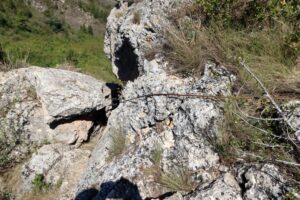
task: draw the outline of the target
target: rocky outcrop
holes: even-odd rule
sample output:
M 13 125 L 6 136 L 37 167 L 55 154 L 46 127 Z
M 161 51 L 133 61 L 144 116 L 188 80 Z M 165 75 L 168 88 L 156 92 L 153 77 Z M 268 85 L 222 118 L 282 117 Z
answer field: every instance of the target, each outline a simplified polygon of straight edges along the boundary
M 216 141 L 223 136 L 220 128 L 224 115 L 224 98 L 231 95 L 232 83 L 236 78 L 222 66 L 214 63 L 207 63 L 202 78 L 182 77 L 168 74 L 169 63 L 158 53 L 150 59 L 146 55 L 148 49 L 154 48 L 164 40 L 161 34 L 168 22 L 169 12 L 193 1 L 187 0 L 177 0 L 128 1 L 122 0 L 112 11 L 108 19 L 105 46 L 105 50 L 112 62 L 114 72 L 124 84 L 118 106 L 111 107 L 111 97 L 116 98 L 108 86 L 90 77 L 77 73 L 54 69 L 45 69 L 33 67 L 0 74 L 1 96 L 0 107 L 5 108 L 1 113 L 1 121 L 8 127 L 2 135 L 5 140 L 0 141 L 9 146 L 17 137 L 17 144 L 8 151 L 9 159 L 19 159 L 33 148 L 32 144 L 36 144 L 38 149 L 22 167 L 21 172 L 22 183 L 20 193 L 33 191 L 35 177 L 42 175 L 46 183 L 53 186 L 60 185 L 59 199 L 93 200 L 112 199 L 167 199 L 171 200 L 210 199 L 245 199 L 249 200 L 262 199 L 283 199 L 285 194 L 290 188 L 276 166 L 272 164 L 245 164 L 241 162 L 239 166 L 231 167 L 222 164 L 216 150 Z M 92 151 L 77 147 L 101 126 L 103 121 L 105 126 Z M 293 113 L 291 120 L 298 116 Z M 17 128 L 9 131 L 9 127 Z M 66 144 L 77 144 L 72 146 Z
M 191 181 L 196 182 L 200 180 L 207 182 L 212 180 L 218 175 L 213 173 L 208 173 L 209 170 L 217 170 L 220 164 L 218 155 L 214 151 L 212 143 L 218 135 L 217 127 L 222 117 L 221 105 L 212 99 L 178 97 L 176 94 L 197 94 L 205 96 L 217 92 L 214 94 L 226 95 L 230 94 L 230 77 L 225 70 L 214 65 L 207 65 L 207 70 L 204 77 L 196 82 L 190 79 L 182 79 L 165 75 L 167 74 L 141 76 L 136 81 L 128 83 L 123 92 L 123 97 L 129 100 L 120 104 L 111 114 L 105 132 L 95 148 L 91 158 L 89 162 L 89 166 L 83 178 L 79 187 L 79 191 L 111 181 L 117 181 L 123 177 L 138 186 L 141 198 L 152 197 L 158 197 L 168 192 L 172 192 L 172 188 L 166 188 L 162 187 L 160 182 L 155 181 L 156 177 L 156 173 L 163 173 L 172 176 L 176 176 L 176 170 L 183 168 L 191 173 L 190 177 Z M 126 143 L 119 155 L 111 155 L 115 144 L 113 137 L 125 137 Z M 160 161 L 153 161 L 153 152 L 158 151 L 157 148 L 161 149 Z M 150 94 L 174 94 L 170 96 L 146 96 Z M 157 164 L 158 172 L 155 171 L 148 173 Z M 98 198 L 99 199 L 107 198 L 100 192 Z M 219 74 L 219 77 L 212 77 L 211 74 Z M 195 173 L 201 170 L 201 173 Z
M 288 183 L 280 173 L 278 167 L 272 164 L 266 164 L 262 165 L 255 165 L 245 166 L 237 169 L 237 179 L 242 186 L 244 190 L 243 192 L 243 196 L 245 200 L 263 199 L 283 199 L 284 194 L 287 190 L 289 186 L 285 183 Z
M 108 19 L 105 40 L 105 46 L 104 50 L 112 62 L 113 70 L 120 80 L 125 81 L 133 80 L 152 69 L 147 67 L 149 66 L 143 63 L 147 50 L 154 49 L 162 43 L 163 39 L 162 34 L 169 23 L 168 17 L 170 12 L 183 5 L 187 5 L 193 2 L 192 0 L 180 0 L 176 1 L 162 0 L 156 0 L 152 1 L 137 1 L 133 4 L 126 1 L 120 1 L 119 6 L 113 9 Z
M 163 57 L 157 54 L 150 59 L 146 55 L 148 49 L 154 48 L 164 40 L 161 34 L 164 28 L 169 22 L 168 17 L 171 10 L 175 10 L 183 4 L 187 5 L 192 2 L 187 0 L 171 1 L 152 0 L 154 1 L 120 1 L 119 6 L 113 9 L 108 19 L 105 44 L 105 50 L 113 65 L 113 71 L 126 85 L 122 93 L 122 100 L 118 108 L 112 111 L 102 137 L 93 151 L 86 171 L 81 179 L 77 189 L 76 200 L 87 199 L 97 200 L 114 198 L 149 199 L 250 199 L 265 198 L 264 194 L 257 192 L 257 196 L 250 195 L 254 192 L 262 190 L 253 181 L 254 172 L 249 172 L 248 178 L 240 179 L 236 173 L 220 163 L 218 155 L 215 150 L 215 142 L 221 135 L 218 129 L 223 117 L 223 108 L 222 97 L 226 96 L 231 94 L 231 85 L 235 78 L 222 67 L 212 63 L 206 65 L 204 75 L 200 79 L 182 78 L 170 75 L 166 72 L 169 66 Z M 286 189 L 283 184 L 267 176 L 261 179 L 257 175 L 257 180 L 261 185 L 265 185 L 264 191 L 268 193 L 267 198 L 283 198 Z M 275 165 L 268 166 L 275 169 Z M 274 185 L 277 189 L 272 189 Z
M 72 198 L 75 191 L 74 191 L 82 173 L 85 169 L 88 162 L 90 151 L 87 150 L 75 149 L 69 146 L 62 144 L 51 144 L 49 145 L 45 145 L 32 155 L 30 161 L 23 165 L 21 173 L 22 173 L 22 186 L 20 193 L 29 192 L 35 189 L 32 183 L 38 175 L 43 176 L 44 182 L 58 188 L 60 193 L 59 198 L 61 200 L 68 200 Z
M 88 140 L 90 136 L 97 134 L 100 127 L 106 124 L 107 116 L 108 112 L 111 108 L 111 90 L 106 84 L 89 76 L 74 72 L 56 69 L 48 69 L 36 67 L 31 67 L 15 70 L 0 74 L 0 103 L 1 113 L 0 120 L 1 124 L 0 137 L 0 158 L 1 162 L 0 169 L 4 169 L 12 166 L 21 161 L 32 152 L 37 150 L 27 162 L 23 166 L 21 171 L 16 172 L 22 181 L 19 186 L 15 196 L 18 200 L 22 198 L 22 194 L 30 192 L 36 189 L 33 182 L 37 176 L 42 176 L 46 184 L 55 187 L 59 184 L 61 192 L 59 199 L 70 199 L 74 194 L 77 185 L 81 175 L 85 170 L 91 152 L 88 150 L 77 149 L 82 143 Z

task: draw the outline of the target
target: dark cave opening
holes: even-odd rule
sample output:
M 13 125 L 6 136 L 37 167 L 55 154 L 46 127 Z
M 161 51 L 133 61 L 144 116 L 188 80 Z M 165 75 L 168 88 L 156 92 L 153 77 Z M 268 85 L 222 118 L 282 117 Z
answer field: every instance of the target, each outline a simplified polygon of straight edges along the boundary
M 74 116 L 70 116 L 67 118 L 62 119 L 55 121 L 54 120 L 51 124 L 50 122 L 50 128 L 53 129 L 62 124 L 69 123 L 79 120 L 87 121 L 91 121 L 94 123 L 94 127 L 99 125 L 102 126 L 106 126 L 106 124 L 108 120 L 108 117 L 107 119 L 105 108 L 104 108 L 100 110 L 95 110 L 79 115 Z
M 116 67 L 117 65 L 118 71 L 118 76 L 120 80 L 124 82 L 131 81 L 135 80 L 139 75 L 139 71 L 138 56 L 134 53 L 134 49 L 131 44 L 128 38 L 125 38 L 121 47 L 115 54 L 116 59 L 115 62 Z

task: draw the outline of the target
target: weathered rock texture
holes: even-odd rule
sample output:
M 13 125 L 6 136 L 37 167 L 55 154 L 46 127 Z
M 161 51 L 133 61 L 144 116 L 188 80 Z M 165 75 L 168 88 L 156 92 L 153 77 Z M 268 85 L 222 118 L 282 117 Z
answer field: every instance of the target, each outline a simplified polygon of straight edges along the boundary
M 108 19 L 105 44 L 105 50 L 113 64 L 113 71 L 121 80 L 127 83 L 122 93 L 123 101 L 110 115 L 106 128 L 101 139 L 96 146 L 89 161 L 89 165 L 80 182 L 77 189 L 77 200 L 90 198 L 95 200 L 115 198 L 144 199 L 160 198 L 181 199 L 255 199 L 264 198 L 263 194 L 258 192 L 262 188 L 247 186 L 247 192 L 257 191 L 258 197 L 249 195 L 240 185 L 245 183 L 239 183 L 235 174 L 219 163 L 219 157 L 215 151 L 215 141 L 220 135 L 218 128 L 223 118 L 222 101 L 217 97 L 230 95 L 233 78 L 222 66 L 207 64 L 202 78 L 198 79 L 176 77 L 167 74 L 168 63 L 161 56 L 157 55 L 151 60 L 145 56 L 148 50 L 163 42 L 162 31 L 169 23 L 168 18 L 170 11 L 192 2 L 188 0 L 171 1 L 167 0 L 157 0 L 145 1 L 120 1 L 118 7 L 113 9 Z M 269 191 L 268 198 L 278 194 L 278 198 L 282 197 L 285 189 L 281 183 L 278 191 L 270 188 L 277 183 L 267 177 L 261 181 L 270 181 L 270 184 L 261 183 Z M 190 94 L 190 96 L 181 96 L 181 94 Z M 193 191 L 191 195 L 186 191 Z
M 21 192 L 28 192 L 34 189 L 32 182 L 36 177 L 38 175 L 43 175 L 45 183 L 50 184 L 55 187 L 59 187 L 60 195 L 60 200 L 67 199 L 65 200 L 71 199 L 75 191 L 78 182 L 83 171 L 85 170 L 90 153 L 88 150 L 74 149 L 69 146 L 62 144 L 51 144 L 49 145 L 45 145 L 41 148 L 34 154 L 32 156 L 29 162 L 24 165 L 22 169 L 22 185 Z
M 173 1 L 165 0 L 155 0 L 153 1 L 138 1 L 134 4 L 124 1 L 124 3 L 120 3 L 118 7 L 112 10 L 107 23 L 105 42 L 105 51 L 112 62 L 114 72 L 121 80 L 126 81 L 132 80 L 152 69 L 148 68 L 144 63 L 144 58 L 147 50 L 154 48 L 163 41 L 162 33 L 169 23 L 168 17 L 171 11 L 175 10 L 181 6 L 194 2 L 191 0 L 177 0 Z
M 264 165 L 245 166 L 238 169 L 237 178 L 240 184 L 243 185 L 244 189 L 243 195 L 244 199 L 248 200 L 257 199 L 283 199 L 283 193 L 285 193 L 288 187 L 287 182 L 280 173 L 279 168 L 271 164 L 266 164 Z
M 141 76 L 135 81 L 128 84 L 123 92 L 123 98 L 129 99 L 141 96 L 141 98 L 134 99 L 120 104 L 112 113 L 108 121 L 107 127 L 103 136 L 97 145 L 90 160 L 90 164 L 78 190 L 86 189 L 92 185 L 99 185 L 111 181 L 116 181 L 123 177 L 131 182 L 136 184 L 139 189 L 142 198 L 151 197 L 157 197 L 173 190 L 161 187 L 155 180 L 155 174 L 148 174 L 145 172 L 156 164 L 151 161 L 152 152 L 156 150 L 157 145 L 162 149 L 161 158 L 159 165 L 160 170 L 166 173 L 171 174 L 179 168 L 183 167 L 192 172 L 191 179 L 196 182 L 201 179 L 205 181 L 211 181 L 218 175 L 213 173 L 208 173 L 207 171 L 219 168 L 219 157 L 214 151 L 211 143 L 217 136 L 217 126 L 222 117 L 220 106 L 216 101 L 204 98 L 191 98 L 179 97 L 175 95 L 167 96 L 152 96 L 144 97 L 150 94 L 174 94 L 178 93 L 183 94 L 190 93 L 208 95 L 213 93 L 221 95 L 226 95 L 230 94 L 228 85 L 230 85 L 230 78 L 224 69 L 219 69 L 213 65 L 208 65 L 205 77 L 194 83 L 191 79 L 181 79 L 174 77 L 170 77 L 164 74 L 149 76 Z M 110 160 L 110 149 L 114 145 L 112 139 L 115 135 L 119 137 L 123 134 L 127 142 L 126 146 L 121 154 Z M 218 73 L 219 77 L 212 77 L 209 75 Z M 219 82 L 218 87 L 214 87 L 216 82 Z M 202 171 L 201 175 L 195 171 Z M 105 198 L 99 195 L 99 199 Z M 205 92 L 202 88 L 206 88 Z
M 21 161 L 31 152 L 40 146 L 51 143 L 72 144 L 79 146 L 82 142 L 87 141 L 90 134 L 101 124 L 101 120 L 106 121 L 105 109 L 108 109 L 111 102 L 110 97 L 111 91 L 104 83 L 85 75 L 69 71 L 54 69 L 47 69 L 34 67 L 15 70 L 0 74 L 0 121 L 1 125 L 0 134 L 0 141 L 1 145 L 0 150 L 0 169 L 4 167 L 11 166 L 15 163 Z M 34 158 L 30 162 L 35 161 L 44 166 L 43 170 L 46 170 L 43 161 Z M 55 155 L 49 148 L 47 153 Z M 24 185 L 30 188 L 30 181 Z
M 146 58 L 146 51 L 163 42 L 162 30 L 169 23 L 168 18 L 170 11 L 192 2 L 188 0 L 152 0 L 128 1 L 122 0 L 112 11 L 108 19 L 105 46 L 105 50 L 112 62 L 114 72 L 125 84 L 119 106 L 111 111 L 104 130 L 92 152 L 66 145 L 73 143 L 78 144 L 86 140 L 97 124 L 107 116 L 105 112 L 109 109 L 111 92 L 104 84 L 84 75 L 72 72 L 50 69 L 33 68 L 17 70 L 6 74 L 0 74 L 1 92 L 1 107 L 9 108 L 1 115 L 8 123 L 19 130 L 5 135 L 21 134 L 20 140 L 24 147 L 31 148 L 26 143 L 39 142 L 46 138 L 51 143 L 40 148 L 22 168 L 22 192 L 33 190 L 32 180 L 39 174 L 43 175 L 46 182 L 55 185 L 62 182 L 59 199 L 91 200 L 118 199 L 167 199 L 171 200 L 210 199 L 234 200 L 245 199 L 249 200 L 264 199 L 283 199 L 285 193 L 288 189 L 276 166 L 268 164 L 262 165 L 242 165 L 232 169 L 222 165 L 215 148 L 216 140 L 223 135 L 219 128 L 223 118 L 223 98 L 231 94 L 231 87 L 235 78 L 223 67 L 213 63 L 207 63 L 202 77 L 197 79 L 176 77 L 167 73 L 168 64 L 161 55 L 157 55 L 152 59 Z M 16 152 L 8 155 L 18 157 Z

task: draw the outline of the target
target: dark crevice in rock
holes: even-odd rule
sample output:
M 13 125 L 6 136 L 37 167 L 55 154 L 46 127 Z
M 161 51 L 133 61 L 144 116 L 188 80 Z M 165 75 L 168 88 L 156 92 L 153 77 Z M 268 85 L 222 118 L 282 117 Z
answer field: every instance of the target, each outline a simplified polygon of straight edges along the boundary
M 150 27 L 145 27 L 146 31 L 153 33 L 156 33 L 154 29 Z
M 168 192 L 166 193 L 165 193 L 157 197 L 148 197 L 144 199 L 146 200 L 150 200 L 155 199 L 162 200 L 166 198 L 170 197 L 176 193 L 177 192 Z
M 122 45 L 115 54 L 116 60 L 115 59 L 115 64 L 118 69 L 118 76 L 120 80 L 124 82 L 131 81 L 135 80 L 139 75 L 139 70 L 138 57 L 135 53 L 134 50 L 135 50 L 132 46 L 128 38 L 124 38 L 123 41 Z
M 128 6 L 129 7 L 136 2 L 134 1 L 136 0 L 123 0 L 124 4 L 126 1 Z M 116 8 L 119 9 L 120 9 L 122 4 L 121 5 L 121 1 L 118 1 L 116 5 Z
M 247 171 L 247 169 L 242 175 L 241 173 L 240 179 L 241 177 L 241 182 L 239 182 L 239 185 L 241 189 L 241 195 L 243 198 L 246 192 L 247 192 L 246 183 L 248 182 L 245 176 L 245 175 Z
M 118 106 L 120 102 L 120 96 L 122 88 L 120 85 L 113 83 L 106 83 L 106 85 L 109 89 L 110 87 L 111 93 L 110 97 L 111 99 L 111 104 L 112 110 L 113 110 L 118 107 Z
M 50 128 L 53 129 L 62 124 L 71 123 L 75 121 L 92 121 L 94 124 L 93 128 L 94 127 L 101 125 L 101 126 L 105 126 L 107 123 L 108 117 L 107 119 L 105 108 L 104 108 L 100 110 L 94 110 L 90 112 L 81 115 L 75 116 L 71 116 L 67 118 L 52 122 L 50 125 Z

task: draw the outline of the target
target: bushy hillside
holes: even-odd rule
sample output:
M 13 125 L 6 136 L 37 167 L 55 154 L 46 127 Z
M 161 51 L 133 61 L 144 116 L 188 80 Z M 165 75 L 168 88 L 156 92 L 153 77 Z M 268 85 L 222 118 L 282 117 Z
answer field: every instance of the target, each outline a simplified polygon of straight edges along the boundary
M 59 1 L 37 0 L 32 1 L 20 0 L 5 0 L 0 2 L 0 41 L 3 62 L 11 66 L 17 67 L 26 63 L 46 67 L 54 67 L 58 65 L 62 65 L 73 66 L 80 69 L 81 71 L 107 81 L 114 81 L 115 79 L 112 74 L 110 64 L 103 52 L 103 38 L 106 18 L 110 10 L 112 5 L 109 1 L 97 0 L 90 0 L 86 1 L 80 0 L 68 0 L 63 3 Z
M 299 163 L 299 145 L 295 144 L 296 139 L 289 139 L 290 135 L 295 136 L 295 131 L 283 122 L 277 119 L 281 117 L 274 105 L 267 96 L 268 92 L 280 106 L 287 110 L 293 110 L 300 95 L 300 3 L 296 0 L 271 0 L 267 1 L 257 0 L 252 1 L 246 0 L 197 0 L 191 5 L 183 8 L 173 14 L 173 25 L 165 32 L 168 41 L 163 49 L 176 71 L 185 76 L 195 75 L 200 77 L 203 73 L 204 66 L 208 61 L 225 65 L 237 78 L 233 91 L 233 97 L 226 100 L 225 107 L 225 118 L 222 130 L 223 138 L 215 145 L 224 162 L 235 163 L 240 156 L 244 157 L 250 162 L 259 162 L 269 160 L 284 160 L 284 162 Z M 292 166 L 289 170 L 295 180 L 299 180 L 300 171 Z

